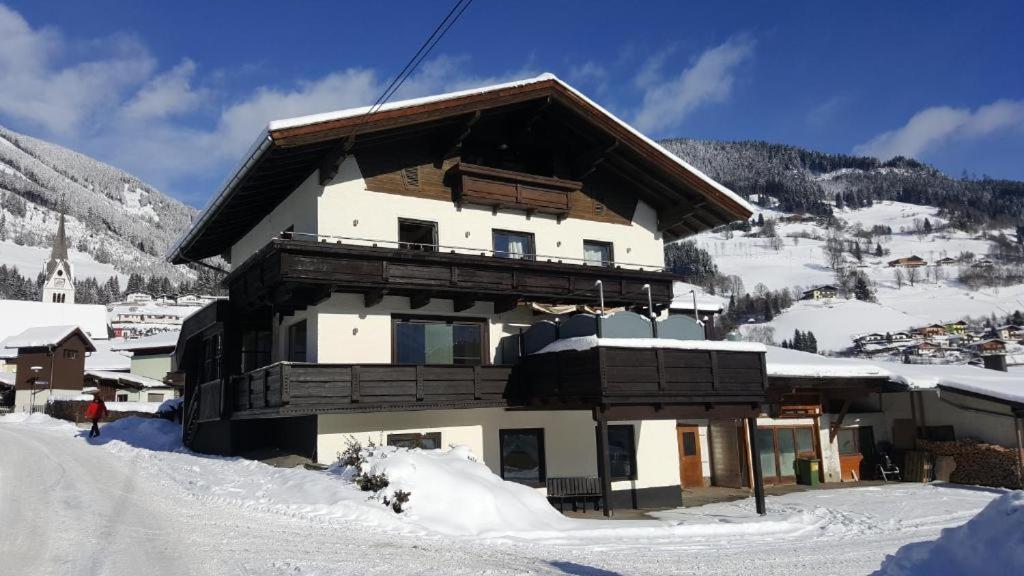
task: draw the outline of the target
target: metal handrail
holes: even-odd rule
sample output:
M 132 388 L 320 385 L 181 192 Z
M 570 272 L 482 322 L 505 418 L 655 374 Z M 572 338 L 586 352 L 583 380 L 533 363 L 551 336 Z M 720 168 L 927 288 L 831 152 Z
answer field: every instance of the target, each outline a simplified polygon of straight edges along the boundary
M 510 257 L 513 253 L 482 248 L 437 244 L 409 242 L 390 240 L 290 231 L 282 231 L 276 238 L 290 239 L 299 236 L 311 238 L 315 241 L 323 241 L 332 240 L 340 243 L 345 241 L 368 243 L 375 247 L 379 244 L 387 246 L 394 246 L 400 249 L 410 246 L 421 248 L 430 247 L 440 252 L 442 248 L 456 254 L 456 250 L 469 253 L 499 257 Z M 562 256 L 535 254 L 522 254 L 521 259 L 534 260 L 545 260 L 549 262 L 561 262 L 566 261 L 595 267 L 635 269 L 639 271 L 645 271 L 664 272 L 668 271 L 667 267 L 620 261 L 603 261 L 601 265 L 596 265 L 586 259 Z

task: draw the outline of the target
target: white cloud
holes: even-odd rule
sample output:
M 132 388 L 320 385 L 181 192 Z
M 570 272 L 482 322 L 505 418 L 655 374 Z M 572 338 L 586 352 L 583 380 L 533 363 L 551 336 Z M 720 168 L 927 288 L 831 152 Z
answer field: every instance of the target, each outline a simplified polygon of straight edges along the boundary
M 652 58 L 640 71 L 635 79 L 635 84 L 644 89 L 643 102 L 632 123 L 640 130 L 650 132 L 662 132 L 678 125 L 695 110 L 702 105 L 724 101 L 731 95 L 737 67 L 753 56 L 754 42 L 749 37 L 740 36 L 703 52 L 691 66 L 674 78 L 663 79 L 660 72 L 669 53 L 661 53 Z
M 136 120 L 159 118 L 190 112 L 198 108 L 209 95 L 206 89 L 194 89 L 191 84 L 197 66 L 191 59 L 186 59 L 169 71 L 152 78 L 125 104 L 122 113 L 125 118 Z
M 119 36 L 94 42 L 93 48 L 104 57 L 64 66 L 58 64 L 67 48 L 59 32 L 49 29 L 34 29 L 17 13 L 0 4 L 0 113 L 24 120 L 59 135 L 73 135 L 98 115 L 108 112 L 119 103 L 124 93 L 151 75 L 156 62 L 138 41 L 128 36 Z
M 952 141 L 984 137 L 1003 130 L 1024 129 L 1024 100 L 1000 100 L 973 110 L 945 106 L 931 107 L 914 114 L 904 126 L 881 134 L 864 143 L 854 147 L 854 153 L 888 159 L 897 156 L 917 157 Z
M 202 87 L 218 83 L 213 75 L 204 82 L 194 61 L 186 58 L 169 70 L 160 71 L 154 58 L 143 43 L 129 34 L 77 43 L 72 51 L 59 29 L 33 28 L 20 14 L 0 4 L 0 119 L 40 130 L 43 136 L 126 169 L 165 190 L 174 190 L 181 181 L 219 180 L 239 158 L 270 120 L 372 104 L 390 80 L 367 68 L 349 68 L 328 73 L 319 78 L 299 81 L 290 86 L 263 86 L 235 102 L 225 101 L 224 95 Z M 423 63 L 394 96 L 392 100 L 491 84 L 536 74 L 526 68 L 500 76 L 483 77 L 466 74 L 468 58 L 440 56 Z M 213 189 L 179 191 L 179 195 L 198 204 Z
M 592 61 L 588 61 L 578 65 L 574 65 L 570 68 L 568 76 L 569 82 L 578 87 L 591 86 L 596 92 L 601 93 L 607 89 L 609 78 L 609 74 L 606 68 L 600 64 Z

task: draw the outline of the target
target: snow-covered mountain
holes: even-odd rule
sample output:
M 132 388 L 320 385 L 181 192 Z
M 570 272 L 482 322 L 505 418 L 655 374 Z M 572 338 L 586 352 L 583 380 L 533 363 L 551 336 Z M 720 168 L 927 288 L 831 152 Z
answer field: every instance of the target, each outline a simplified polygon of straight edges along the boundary
M 1013 226 L 1024 222 L 1024 182 L 965 175 L 955 179 L 917 160 L 899 157 L 883 162 L 874 158 L 825 153 L 793 146 L 756 141 L 731 142 L 681 139 L 671 139 L 660 142 L 666 148 L 740 194 L 771 197 L 781 211 L 823 215 L 828 213 L 837 194 L 861 203 L 867 198 L 933 206 L 960 229 L 975 229 L 987 226 Z
M 777 341 L 793 336 L 794 330 L 813 331 L 822 351 L 841 351 L 851 346 L 853 336 L 871 332 L 892 332 L 933 323 L 983 317 L 1004 318 L 1015 310 L 1024 310 L 1024 248 L 1017 238 L 1024 220 L 1024 182 L 964 178 L 955 180 L 917 161 L 900 158 L 882 164 L 877 159 L 820 153 L 791 146 L 754 142 L 671 140 L 661 143 L 681 157 L 759 205 L 753 227 L 722 229 L 697 236 L 694 243 L 711 255 L 720 275 L 739 277 L 746 292 L 788 290 L 796 303 L 770 318 L 737 318 L 747 334 L 763 337 L 765 327 L 773 329 Z M 801 290 L 839 283 L 827 246 L 830 238 L 843 247 L 840 267 L 867 280 L 874 301 L 859 301 L 855 297 L 799 301 Z M 887 266 L 890 260 L 917 255 L 930 265 L 915 271 Z M 774 238 L 755 222 L 760 218 L 771 221 Z
M 197 210 L 167 196 L 130 174 L 71 150 L 0 127 L 0 262 L 18 266 L 21 272 L 33 277 L 42 266 L 56 230 L 58 213 L 62 205 L 66 213 L 66 226 L 78 278 L 96 276 L 99 281 L 116 273 L 123 277 L 135 272 L 150 276 L 165 276 L 173 280 L 189 278 L 187 269 L 170 265 L 163 258 L 164 251 L 186 230 Z

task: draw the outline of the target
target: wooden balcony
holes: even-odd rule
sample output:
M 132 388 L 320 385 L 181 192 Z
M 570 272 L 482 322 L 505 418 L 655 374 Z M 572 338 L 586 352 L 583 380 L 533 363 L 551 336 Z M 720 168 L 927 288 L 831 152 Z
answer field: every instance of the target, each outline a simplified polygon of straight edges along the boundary
M 581 189 L 582 183 L 577 181 L 546 177 L 462 163 L 452 167 L 449 171 L 457 202 L 489 206 L 499 208 L 524 210 L 529 213 L 538 212 L 565 216 L 570 211 L 570 193 Z
M 433 298 L 454 299 L 456 312 L 467 309 L 477 301 L 494 301 L 496 312 L 510 310 L 519 300 L 552 303 L 597 305 L 599 297 L 595 282 L 601 279 L 606 306 L 645 306 L 648 300 L 643 285 L 649 285 L 654 306 L 666 306 L 672 299 L 672 281 L 680 279 L 670 273 L 523 259 L 498 258 L 488 255 L 441 252 L 426 252 L 396 248 L 276 238 L 225 279 L 230 291 L 232 306 L 244 310 L 269 305 L 284 313 L 318 303 L 334 292 L 363 293 L 367 307 L 375 305 L 385 294 L 409 296 L 412 310 L 424 306 Z
M 399 365 L 377 364 L 317 364 L 281 362 L 249 372 L 232 380 L 232 418 L 238 419 L 335 413 L 467 408 L 505 407 L 512 370 L 511 366 Z
M 766 400 L 767 380 L 763 352 L 598 346 L 585 350 L 573 350 L 529 355 L 524 358 L 521 379 L 522 399 L 526 405 L 539 408 L 552 408 L 604 406 L 609 407 L 660 407 L 678 405 L 760 404 Z

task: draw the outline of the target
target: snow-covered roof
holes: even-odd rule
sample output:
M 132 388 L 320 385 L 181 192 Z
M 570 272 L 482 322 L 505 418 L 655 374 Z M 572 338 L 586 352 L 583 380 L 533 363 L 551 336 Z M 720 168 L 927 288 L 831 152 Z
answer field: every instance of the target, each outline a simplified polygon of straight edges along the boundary
M 32 301 L 10 300 L 0 300 L 0 341 L 21 332 L 27 328 L 47 326 L 62 326 L 77 325 L 93 340 L 107 339 L 107 311 L 103 305 L 49 303 Z
M 1024 385 L 1019 374 L 998 371 L 970 365 L 928 365 L 891 363 L 885 365 L 893 381 L 904 384 L 913 389 L 925 389 L 938 387 L 974 393 L 1009 402 L 1024 403 Z
M 89 351 L 95 351 L 95 348 L 88 336 L 86 336 L 76 324 L 66 326 L 49 326 L 28 328 L 17 335 L 6 339 L 4 344 L 8 348 L 35 348 L 53 346 L 57 346 L 77 332 L 82 336 Z
M 694 295 L 689 292 L 692 290 L 696 293 L 696 304 L 698 312 L 702 311 L 715 312 L 721 312 L 728 303 L 728 299 L 715 295 L 709 294 L 702 288 L 693 284 L 678 281 L 673 283 L 673 299 L 669 308 L 676 310 L 693 310 L 694 306 Z
M 720 341 L 708 340 L 683 340 L 652 338 L 599 338 L 595 336 L 582 336 L 557 340 L 533 354 L 543 354 L 571 350 L 578 351 L 587 350 L 597 347 L 640 348 L 647 349 L 657 348 L 666 349 L 731 351 L 744 352 L 765 352 L 766 348 L 763 344 L 748 342 Z
M 113 344 L 110 350 L 119 351 L 131 351 L 146 350 L 160 348 L 175 348 L 181 331 L 175 330 L 158 333 L 140 338 L 127 340 Z
M 93 342 L 96 350 L 87 356 L 85 362 L 85 370 L 95 370 L 118 371 L 126 372 L 130 370 L 131 363 L 131 359 L 128 355 L 111 350 L 115 342 L 109 340 Z
M 746 199 L 713 179 L 640 132 L 553 74 L 545 73 L 535 77 L 482 87 L 386 103 L 375 110 L 376 114 L 513 88 L 548 82 L 553 82 L 566 91 L 578 98 L 640 140 L 665 158 L 679 166 L 748 212 L 753 213 L 756 209 Z M 185 245 L 189 243 L 235 186 L 257 162 L 271 145 L 271 132 L 358 117 L 370 111 L 371 105 L 271 121 L 253 142 L 243 160 L 195 221 L 191 229 L 178 240 L 168 251 L 168 257 L 173 260 Z
M 137 303 L 119 304 L 111 307 L 110 314 L 112 318 L 119 315 L 170 316 L 184 318 L 201 309 L 199 306 L 167 305 L 156 304 L 148 303 Z
M 85 375 L 94 377 L 103 380 L 113 380 L 121 383 L 125 383 L 142 388 L 148 388 L 167 387 L 167 385 L 159 380 L 137 374 L 115 371 L 93 370 L 86 370 Z
M 860 360 L 828 357 L 817 354 L 773 346 L 767 346 L 766 367 L 769 376 L 781 377 L 842 378 L 887 377 L 890 373 L 877 365 Z

